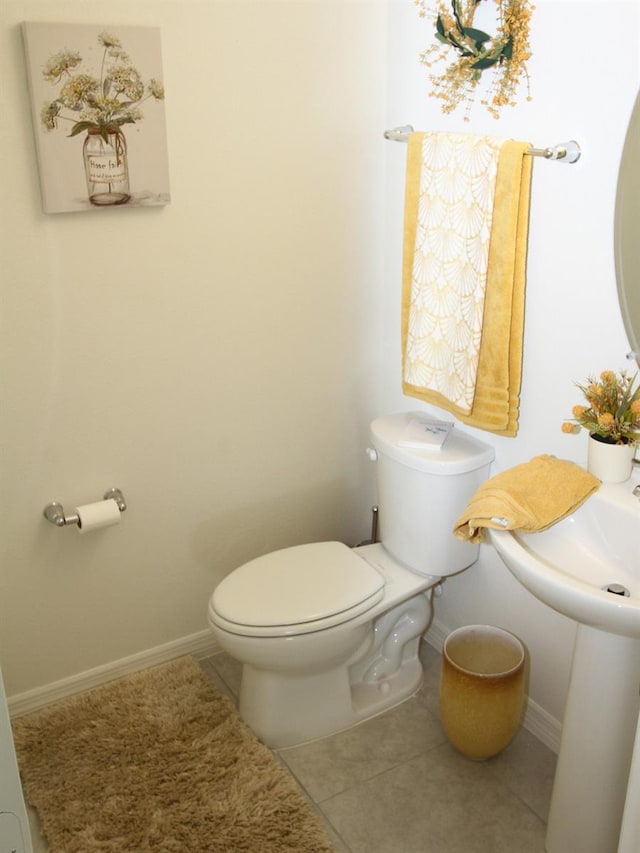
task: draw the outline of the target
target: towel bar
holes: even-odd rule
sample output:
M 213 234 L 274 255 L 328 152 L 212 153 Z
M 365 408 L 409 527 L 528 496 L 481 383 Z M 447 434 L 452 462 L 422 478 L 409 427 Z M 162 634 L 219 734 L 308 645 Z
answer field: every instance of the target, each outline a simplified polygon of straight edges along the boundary
M 581 155 L 581 150 L 579 144 L 574 140 L 562 143 L 555 146 L 542 149 L 531 147 L 526 152 L 528 155 L 542 157 L 549 160 L 556 160 L 567 163 L 573 163 L 577 162 Z M 414 130 L 411 125 L 405 125 L 384 132 L 385 139 L 393 141 L 403 142 L 407 142 L 409 136 Z

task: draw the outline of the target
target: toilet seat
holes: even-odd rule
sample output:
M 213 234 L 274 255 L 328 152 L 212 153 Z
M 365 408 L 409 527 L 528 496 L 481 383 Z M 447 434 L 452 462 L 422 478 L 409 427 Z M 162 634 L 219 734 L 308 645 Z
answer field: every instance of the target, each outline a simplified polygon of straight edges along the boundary
M 283 636 L 303 634 L 325 629 L 345 622 L 367 611 L 381 600 L 384 594 L 385 579 L 377 570 L 341 542 L 322 542 L 288 548 L 264 555 L 237 568 L 216 587 L 209 606 L 209 619 L 223 630 L 247 636 Z

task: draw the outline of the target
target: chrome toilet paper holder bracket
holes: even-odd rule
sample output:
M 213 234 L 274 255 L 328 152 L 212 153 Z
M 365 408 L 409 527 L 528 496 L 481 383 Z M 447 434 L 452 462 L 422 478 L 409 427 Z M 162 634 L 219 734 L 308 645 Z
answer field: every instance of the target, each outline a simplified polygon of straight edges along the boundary
M 65 515 L 63 504 L 53 501 L 44 508 L 43 515 L 50 522 L 59 527 L 79 524 L 79 517 L 77 514 Z M 117 488 L 110 488 L 103 494 L 103 500 L 114 500 L 116 503 L 120 512 L 124 512 L 127 508 L 125 500 L 122 491 Z

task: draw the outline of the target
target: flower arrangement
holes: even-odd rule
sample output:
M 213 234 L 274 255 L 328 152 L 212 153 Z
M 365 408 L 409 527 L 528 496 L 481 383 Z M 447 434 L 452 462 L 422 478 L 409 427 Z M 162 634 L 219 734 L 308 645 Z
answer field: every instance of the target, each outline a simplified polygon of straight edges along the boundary
M 436 6 L 435 37 L 438 43 L 425 50 L 419 59 L 429 70 L 437 62 L 446 59 L 452 49 L 457 56 L 440 76 L 433 74 L 428 77 L 434 88 L 430 95 L 442 99 L 442 111 L 449 114 L 462 102 L 466 103 L 465 121 L 469 121 L 469 114 L 475 91 L 484 71 L 492 71 L 494 80 L 488 96 L 480 101 L 494 118 L 499 118 L 499 111 L 503 106 L 515 106 L 515 93 L 523 76 L 527 82 L 527 99 L 530 100 L 529 79 L 526 64 L 531 56 L 529 41 L 530 20 L 533 8 L 529 0 L 493 0 L 497 7 L 498 26 L 496 34 L 492 35 L 473 26 L 475 13 L 481 0 L 450 0 L 450 10 L 442 0 Z M 426 16 L 428 0 L 414 0 L 421 17 Z
M 146 87 L 139 73 L 115 36 L 103 32 L 98 37 L 98 42 L 104 47 L 99 78 L 86 73 L 71 73 L 84 61 L 77 51 L 63 50 L 50 57 L 43 69 L 43 77 L 53 84 L 62 84 L 56 100 L 45 103 L 40 114 L 42 124 L 47 131 L 55 130 L 61 121 L 71 122 L 70 137 L 76 136 L 84 131 L 97 133 L 106 141 L 109 134 L 118 133 L 122 125 L 139 121 L 144 117 L 139 107 L 142 102 L 152 97 L 158 100 L 164 99 L 164 88 L 157 80 L 151 79 Z
M 615 444 L 634 444 L 640 442 L 640 384 L 634 388 L 638 374 L 630 378 L 624 370 L 617 374 L 609 369 L 600 374 L 599 380 L 589 376 L 586 385 L 575 384 L 584 394 L 587 405 L 575 405 L 572 410 L 574 422 L 565 422 L 562 426 L 563 432 L 570 433 L 583 428 L 606 443 Z

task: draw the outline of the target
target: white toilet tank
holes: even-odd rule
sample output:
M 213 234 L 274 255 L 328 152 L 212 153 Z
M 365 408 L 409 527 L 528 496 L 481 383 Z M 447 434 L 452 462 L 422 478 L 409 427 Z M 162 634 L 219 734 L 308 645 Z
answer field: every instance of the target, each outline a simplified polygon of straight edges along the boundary
M 454 427 L 440 449 L 418 449 L 401 445 L 411 421 L 429 418 L 425 413 L 402 413 L 379 418 L 371 423 L 371 442 L 377 458 L 378 519 L 379 538 L 387 551 L 397 560 L 419 574 L 445 576 L 456 573 L 468 567 L 477 559 L 479 546 L 457 540 L 452 533 L 455 523 L 479 485 L 488 477 L 491 463 L 495 455 L 492 447 Z

